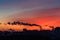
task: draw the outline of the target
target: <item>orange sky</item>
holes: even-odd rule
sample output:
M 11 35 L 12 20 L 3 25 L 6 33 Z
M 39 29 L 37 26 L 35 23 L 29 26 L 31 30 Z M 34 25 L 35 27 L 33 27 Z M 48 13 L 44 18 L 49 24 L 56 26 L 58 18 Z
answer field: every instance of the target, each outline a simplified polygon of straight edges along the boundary
M 26 23 L 24 22 L 26 22 L 30 24 L 35 24 L 43 26 L 42 27 L 42 29 L 46 30 L 50 29 L 51 31 L 51 28 L 49 26 L 54 26 L 55 27 L 60 26 L 60 1 L 58 0 L 9 0 L 11 1 L 7 0 L 0 0 L 0 23 L 3 23 L 1 24 L 0 25 L 0 30 L 5 30 L 12 29 L 16 31 L 18 30 L 19 31 L 25 28 L 28 30 L 40 30 L 40 27 L 36 26 L 30 27 L 32 26 L 18 25 L 6 25 L 8 21 L 9 22 L 18 21 Z M 48 26 L 46 26 L 47 24 Z
M 27 22 L 28 23 L 41 25 L 43 30 L 50 30 L 52 29 L 48 26 L 56 26 L 54 27 L 59 26 L 60 26 L 59 22 L 60 23 L 59 21 L 60 19 L 59 19 L 55 17 L 45 17 L 47 18 L 43 17 L 45 18 L 37 18 L 25 20 L 20 20 L 23 22 Z M 0 24 L 0 30 L 7 30 L 12 29 L 16 31 L 21 31 L 25 28 L 28 30 L 38 30 L 39 32 L 40 28 L 41 27 L 35 26 L 31 27 L 31 26 L 19 25 L 6 25 L 2 24 L 1 26 Z M 47 26 L 44 25 L 49 25 Z
M 19 13 L 12 15 L 2 18 L 1 18 L 0 22 L 5 23 L 5 24 L 10 21 L 11 22 L 15 21 L 26 22 L 28 23 L 41 25 L 44 30 L 52 29 L 49 27 L 50 26 L 56 26 L 54 27 L 59 26 L 60 26 L 60 8 L 54 8 L 52 9 L 48 9 L 40 10 L 36 10 L 29 11 L 27 12 L 28 11 L 24 12 L 21 13 L 23 14 Z M 28 26 L 21 25 L 23 26 L 17 25 L 14 26 L 10 25 L 6 25 L 2 24 L 4 25 L 0 25 L 0 30 L 6 30 L 12 28 L 10 29 L 19 30 L 23 30 L 21 29 L 26 28 L 28 30 L 40 30 L 40 27 L 36 27 L 32 26 L 34 27 Z M 47 28 L 45 25 L 49 25 L 48 26 Z M 25 13 L 25 14 L 24 15 L 24 13 Z

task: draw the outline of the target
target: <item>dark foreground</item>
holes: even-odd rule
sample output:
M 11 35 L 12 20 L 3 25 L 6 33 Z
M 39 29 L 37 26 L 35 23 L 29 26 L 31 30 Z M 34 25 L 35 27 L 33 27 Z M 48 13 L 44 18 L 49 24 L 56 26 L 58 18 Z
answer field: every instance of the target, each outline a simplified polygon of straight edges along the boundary
M 55 28 L 57 29 L 50 31 L 48 30 L 44 31 L 46 30 L 38 31 L 34 30 L 36 31 L 28 31 L 24 29 L 24 31 L 22 32 L 14 32 L 13 30 L 7 31 L 0 31 L 0 40 L 60 40 L 60 28 Z

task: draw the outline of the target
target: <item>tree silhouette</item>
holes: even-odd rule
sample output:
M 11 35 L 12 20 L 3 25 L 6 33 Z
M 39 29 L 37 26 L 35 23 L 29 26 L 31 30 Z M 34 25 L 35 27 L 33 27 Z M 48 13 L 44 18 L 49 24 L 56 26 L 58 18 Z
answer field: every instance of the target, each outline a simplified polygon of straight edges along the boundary
M 14 32 L 14 30 L 13 29 L 9 29 L 9 32 Z
M 54 26 L 48 26 L 51 28 L 54 30 L 55 30 Z

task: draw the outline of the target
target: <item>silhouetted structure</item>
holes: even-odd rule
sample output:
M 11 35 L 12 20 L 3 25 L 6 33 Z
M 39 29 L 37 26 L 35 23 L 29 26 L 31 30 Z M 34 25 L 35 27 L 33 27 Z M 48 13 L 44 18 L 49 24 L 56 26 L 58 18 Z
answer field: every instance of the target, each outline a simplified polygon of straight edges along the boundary
M 28 36 L 31 36 L 32 37 L 35 39 L 35 38 L 39 38 L 40 40 L 60 40 L 60 27 L 55 28 L 55 30 L 50 31 L 48 30 L 46 31 L 46 30 L 42 30 L 42 31 L 30 30 L 28 31 L 29 30 L 23 29 L 23 31 L 22 32 L 18 32 L 17 31 L 15 32 L 15 31 L 13 31 L 11 28 L 10 31 L 0 31 L 0 40 L 1 38 L 4 39 L 6 37 L 8 38 L 8 37 L 13 37 L 14 39 L 21 39 L 21 38 L 23 39 L 23 38 L 25 38 L 25 40 L 26 40 L 26 38 L 29 38 L 30 39 L 30 37 L 28 37 Z M 2 37 L 2 36 L 4 36 Z M 18 37 L 20 37 L 18 38 Z M 34 38 L 34 37 L 36 37 Z M 22 37 L 23 36 L 23 37 Z M 27 36 L 27 37 L 26 36 Z M 11 39 L 11 38 L 10 39 Z
M 55 30 L 56 32 L 60 32 L 60 27 L 56 27 Z

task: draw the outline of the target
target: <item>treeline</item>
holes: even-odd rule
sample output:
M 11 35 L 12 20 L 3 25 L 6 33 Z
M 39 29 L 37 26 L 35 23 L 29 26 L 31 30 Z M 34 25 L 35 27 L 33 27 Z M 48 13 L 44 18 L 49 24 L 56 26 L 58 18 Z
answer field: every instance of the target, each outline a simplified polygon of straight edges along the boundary
M 58 40 L 59 39 L 60 40 L 60 28 L 59 27 L 55 28 L 55 30 L 49 31 L 49 30 L 42 30 L 42 31 L 37 31 L 35 30 L 34 31 L 32 30 L 31 31 L 30 30 L 29 31 L 25 29 L 22 32 L 15 32 L 15 31 L 13 31 L 11 28 L 10 31 L 0 31 L 0 37 L 4 38 L 3 37 L 13 37 L 14 39 L 19 37 L 22 37 L 22 36 L 31 36 L 31 37 L 33 36 L 33 37 L 36 37 L 36 38 L 39 37 L 40 39 L 44 39 L 45 40 L 45 39 L 48 39 L 48 40 Z M 2 37 L 2 36 L 4 36 Z M 24 38 L 25 38 L 25 37 Z M 20 38 L 19 39 L 20 39 Z

